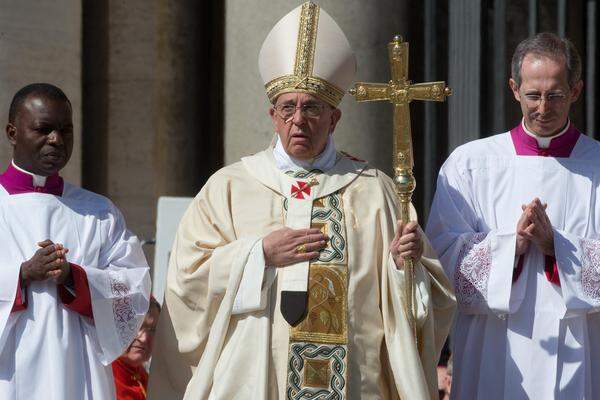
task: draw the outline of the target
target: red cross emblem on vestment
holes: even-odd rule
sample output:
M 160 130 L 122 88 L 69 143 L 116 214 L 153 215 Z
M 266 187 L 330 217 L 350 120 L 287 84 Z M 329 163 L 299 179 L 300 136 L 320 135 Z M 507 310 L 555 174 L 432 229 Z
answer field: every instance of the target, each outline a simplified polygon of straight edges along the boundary
M 292 183 L 291 190 L 291 196 L 298 199 L 304 199 L 306 194 L 306 196 L 310 196 L 311 190 L 311 185 L 308 183 L 301 181 L 296 181 L 297 186 L 293 184 Z

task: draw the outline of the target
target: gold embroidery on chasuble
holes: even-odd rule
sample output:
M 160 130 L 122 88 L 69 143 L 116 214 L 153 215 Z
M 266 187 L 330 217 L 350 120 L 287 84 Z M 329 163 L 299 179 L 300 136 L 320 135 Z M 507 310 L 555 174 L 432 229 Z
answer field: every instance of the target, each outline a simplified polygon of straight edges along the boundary
M 328 360 L 307 360 L 306 363 L 304 377 L 304 381 L 307 386 L 322 388 L 327 388 L 329 385 L 331 372 L 329 363 L 330 364 Z
M 327 245 L 321 252 L 318 259 L 311 261 L 309 268 L 308 293 L 308 302 L 306 316 L 299 324 L 290 328 L 290 340 L 288 370 L 287 399 L 297 400 L 302 399 L 345 399 L 347 383 L 348 327 L 347 317 L 348 311 L 348 276 L 346 231 L 341 192 L 339 191 L 314 200 L 311 215 L 311 227 L 319 229 L 330 238 Z M 305 179 L 309 181 L 321 172 L 315 170 L 308 172 L 286 173 L 297 179 Z M 284 203 L 284 211 L 287 212 L 287 199 Z

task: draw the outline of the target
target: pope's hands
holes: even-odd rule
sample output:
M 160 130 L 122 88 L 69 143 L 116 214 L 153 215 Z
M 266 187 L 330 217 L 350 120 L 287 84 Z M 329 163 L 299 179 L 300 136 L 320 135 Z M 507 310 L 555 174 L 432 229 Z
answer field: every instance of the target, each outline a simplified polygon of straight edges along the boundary
M 535 198 L 532 202 L 526 205 L 522 205 L 523 214 L 519 220 L 517 227 L 517 242 L 515 254 L 519 256 L 523 254 L 527 251 L 530 242 L 534 243 L 544 255 L 555 257 L 554 244 L 554 234 L 551 223 L 546 212 L 547 204 L 542 204 L 539 198 Z
M 319 257 L 319 251 L 326 247 L 328 238 L 318 229 L 300 229 L 296 230 L 288 228 L 283 228 L 272 232 L 263 238 L 263 249 L 266 265 L 271 266 L 281 267 L 304 261 L 313 259 Z
M 49 279 L 53 279 L 58 284 L 62 284 L 67 281 L 71 274 L 71 269 L 69 264 L 66 260 L 66 254 L 70 251 L 61 244 L 56 244 L 49 240 L 45 240 L 38 243 L 39 248 L 30 259 L 21 264 L 21 277 L 25 282 L 34 281 L 41 281 Z
M 398 220 L 396 234 L 390 245 L 390 250 L 396 266 L 399 269 L 403 268 L 404 263 L 404 259 L 410 259 L 417 262 L 421 257 L 423 253 L 423 243 L 418 223 L 414 221 L 405 224 L 400 220 Z

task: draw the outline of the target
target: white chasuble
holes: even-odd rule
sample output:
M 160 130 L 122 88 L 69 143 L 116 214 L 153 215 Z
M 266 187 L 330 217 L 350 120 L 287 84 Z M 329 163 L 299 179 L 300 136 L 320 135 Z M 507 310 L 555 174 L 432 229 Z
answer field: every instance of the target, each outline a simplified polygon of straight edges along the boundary
M 600 399 L 600 324 L 600 213 L 596 203 L 600 193 L 600 144 L 581 134 L 569 158 L 517 156 L 509 132 L 460 146 L 449 158 L 441 169 L 427 232 L 449 277 L 454 282 L 459 311 L 453 332 L 453 371 L 452 396 L 456 399 Z M 546 211 L 554 229 L 555 252 L 560 284 L 549 282 L 544 269 L 545 257 L 532 243 L 523 257 L 522 270 L 513 283 L 513 272 L 519 261 L 515 258 L 516 226 L 522 212 L 521 205 L 530 203 L 536 197 L 548 205 Z
M 0 398 L 4 400 L 38 399 L 61 400 L 114 399 L 115 391 L 110 363 L 124 351 L 136 335 L 148 308 L 150 283 L 148 267 L 139 242 L 126 228 L 122 215 L 106 198 L 65 183 L 63 196 L 38 193 L 31 193 L 10 195 L 0 186 L 0 240 L 2 244 L 0 255 Z M 85 317 L 63 306 L 57 292 L 57 286 L 52 280 L 29 283 L 26 288 L 27 306 L 26 310 L 10 312 L 15 298 L 21 263 L 31 258 L 38 248 L 37 243 L 47 238 L 68 248 L 67 261 L 79 265 L 85 270 L 90 291 L 93 319 Z
M 159 324 L 149 384 L 149 399 L 302 399 L 306 398 L 373 399 L 433 399 L 437 394 L 436 363 L 452 317 L 454 301 L 446 279 L 430 248 L 417 267 L 417 302 L 419 313 L 419 349 L 415 346 L 401 300 L 403 273 L 397 270 L 387 249 L 394 236 L 397 204 L 392 181 L 380 172 L 340 154 L 334 167 L 324 172 L 314 171 L 286 172 L 276 169 L 271 148 L 221 170 L 211 177 L 192 203 L 181 222 L 171 254 L 163 312 Z M 299 228 L 318 227 L 331 238 L 317 260 L 279 268 L 263 266 L 256 274 L 264 277 L 253 296 L 251 289 L 254 285 L 248 273 L 262 256 L 262 237 L 284 226 Z M 308 290 L 307 316 L 292 328 L 281 315 L 281 292 Z

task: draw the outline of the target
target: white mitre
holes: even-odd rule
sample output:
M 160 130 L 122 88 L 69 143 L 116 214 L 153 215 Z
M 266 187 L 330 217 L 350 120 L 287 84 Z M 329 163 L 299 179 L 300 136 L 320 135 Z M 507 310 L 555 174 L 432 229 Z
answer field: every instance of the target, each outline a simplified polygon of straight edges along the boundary
M 337 107 L 349 86 L 353 83 L 356 70 L 356 58 L 345 35 L 329 14 L 312 2 L 306 2 L 283 17 L 273 28 L 267 36 L 262 46 L 259 56 L 259 69 L 270 101 L 274 102 L 280 94 L 291 92 L 305 92 L 316 96 L 333 106 Z

